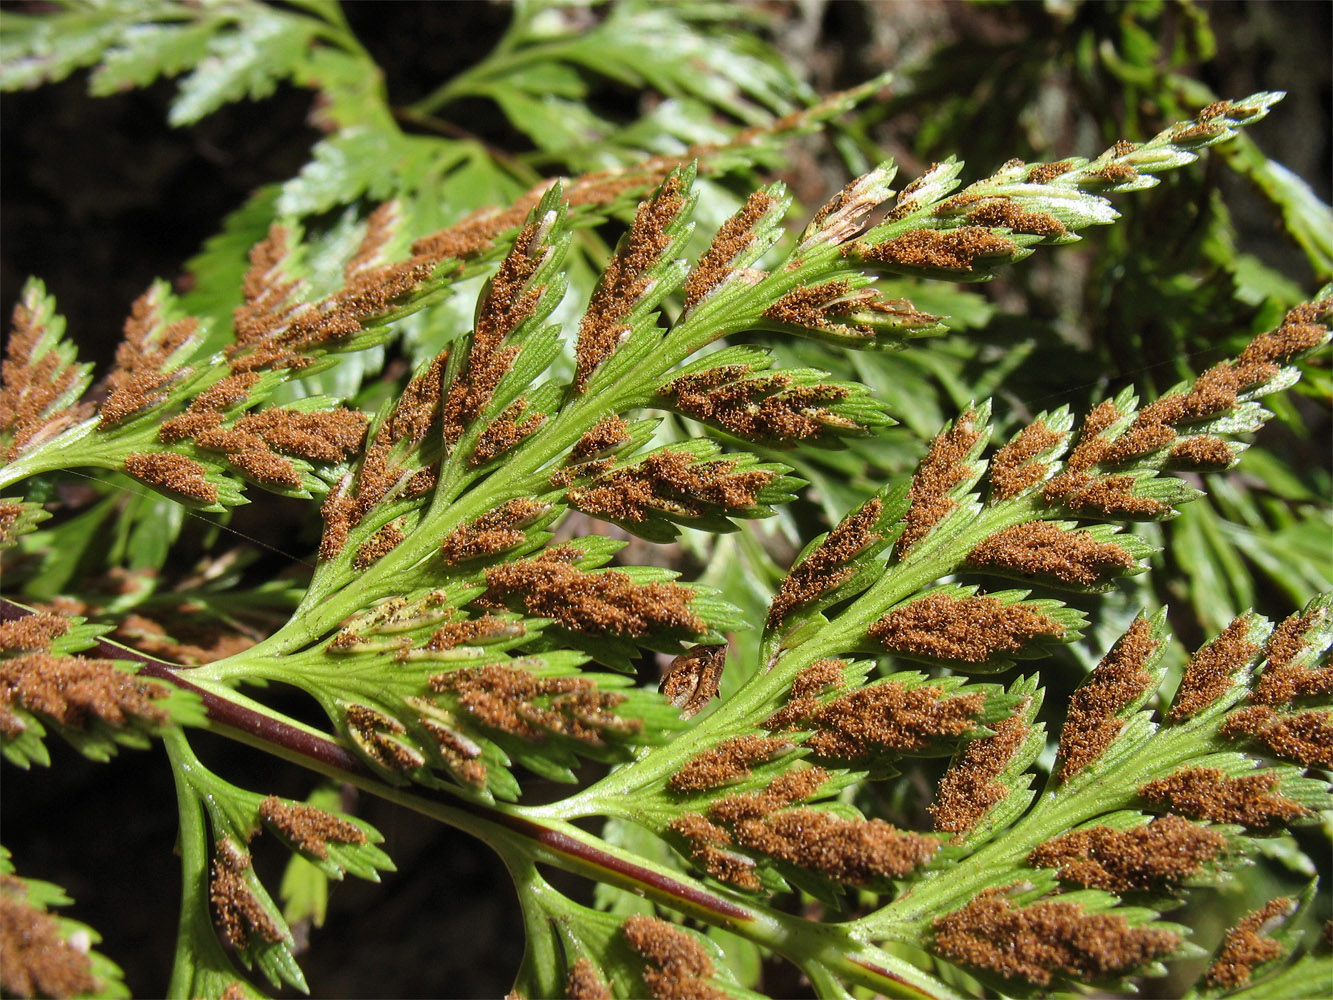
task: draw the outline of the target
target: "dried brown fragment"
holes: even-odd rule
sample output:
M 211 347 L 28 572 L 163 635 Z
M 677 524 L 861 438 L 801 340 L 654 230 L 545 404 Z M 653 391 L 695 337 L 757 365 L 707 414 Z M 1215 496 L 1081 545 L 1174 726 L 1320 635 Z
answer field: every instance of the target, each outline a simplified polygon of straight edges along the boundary
M 525 670 L 498 664 L 489 665 L 464 668 L 430 676 L 429 685 L 433 692 L 453 695 L 461 708 L 484 726 L 532 741 L 541 741 L 552 733 L 592 745 L 603 746 L 607 734 L 629 734 L 641 728 L 641 720 L 620 718 L 612 710 L 626 699 L 621 693 L 600 691 L 594 682 L 579 676 L 540 677 Z
M 1006 198 L 993 198 L 967 214 L 967 220 L 975 225 L 993 228 L 1005 227 L 1016 233 L 1036 235 L 1049 238 L 1067 235 L 1068 229 L 1054 216 L 1045 212 L 1024 210 L 1013 200 Z
M 1191 717 L 1211 705 L 1229 689 L 1233 675 L 1245 665 L 1259 650 L 1259 646 L 1248 641 L 1247 637 L 1253 624 L 1253 616 L 1247 614 L 1234 619 L 1219 636 L 1196 652 L 1187 665 L 1168 717 L 1174 723 Z
M 638 637 L 665 631 L 699 634 L 707 631 L 706 623 L 689 608 L 695 591 L 688 587 L 672 583 L 635 584 L 628 574 L 615 569 L 589 573 L 559 559 L 555 549 L 535 558 L 507 563 L 486 569 L 487 601 L 502 604 L 516 599 L 528 614 L 553 619 L 557 625 L 570 631 Z
M 1124 571 L 1135 566 L 1134 556 L 1127 550 L 1111 541 L 1099 541 L 1086 532 L 1065 528 L 1047 521 L 1031 521 L 1005 528 L 986 539 L 969 553 L 966 564 L 970 569 L 995 571 L 1029 577 L 1041 577 L 1069 585 L 1092 587 L 1104 585 Z
M 993 500 L 1010 500 L 1038 482 L 1049 472 L 1050 464 L 1038 460 L 1038 456 L 1053 449 L 1062 443 L 1067 435 L 1050 429 L 1040 420 L 1026 426 L 1007 444 L 998 451 L 990 461 L 988 473 Z
M 1117 913 L 1088 913 L 1081 905 L 1057 900 L 1044 900 L 1020 909 L 1004 898 L 1005 889 L 990 889 L 958 910 L 933 921 L 936 949 L 947 958 L 975 968 L 986 969 L 1010 979 L 1023 979 L 1040 986 L 1049 986 L 1057 974 L 1076 980 L 1097 980 L 1122 975 L 1177 950 L 1182 940 L 1175 933 L 1146 926 L 1134 927 Z
M 876 497 L 866 502 L 857 512 L 847 517 L 833 529 L 819 546 L 789 572 L 773 598 L 767 621 L 768 629 L 777 628 L 794 609 L 821 596 L 847 580 L 855 571 L 848 563 L 883 536 L 874 529 L 883 510 L 883 501 Z
M 660 919 L 635 914 L 624 921 L 622 931 L 630 947 L 649 962 L 642 975 L 654 1000 L 725 1000 L 726 994 L 706 981 L 716 972 L 705 948 L 687 933 Z
M 249 995 L 239 981 L 234 981 L 227 985 L 220 995 L 218 1000 L 248 1000 Z
M 1295 761 L 1305 766 L 1317 766 L 1333 770 L 1333 712 L 1326 710 L 1314 710 L 1292 714 L 1280 713 L 1267 705 L 1256 705 L 1231 714 L 1218 731 L 1223 736 L 1229 738 L 1249 737 L 1264 746 L 1275 756 Z
M 613 995 L 608 982 L 604 980 L 590 960 L 585 957 L 579 957 L 568 969 L 566 979 L 566 996 L 571 1000 L 612 1000 Z
M 207 480 L 205 466 L 191 458 L 170 452 L 129 453 L 124 460 L 126 472 L 137 479 L 204 504 L 216 503 L 218 497 L 218 488 Z
M 210 897 L 217 923 L 227 941 L 236 949 L 244 949 L 249 943 L 251 934 L 256 934 L 264 940 L 273 943 L 283 941 L 286 935 L 253 892 L 242 875 L 251 865 L 250 856 L 239 849 L 232 841 L 225 837 L 217 843 L 217 851 L 211 866 Z
M 525 498 L 516 498 L 506 502 L 494 510 L 454 529 L 441 543 L 441 553 L 447 564 L 454 565 L 467 560 L 495 554 L 522 544 L 528 537 L 523 529 L 550 510 L 550 505 Z
M 132 722 L 160 725 L 169 721 L 168 712 L 153 702 L 167 697 L 168 690 L 165 685 L 142 679 L 116 668 L 111 661 L 71 656 L 58 656 L 37 652 L 0 661 L 0 733 L 12 738 L 24 730 L 24 725 L 13 710 L 14 706 L 45 715 L 63 725 L 83 729 L 93 718 L 115 727 L 122 727 Z
M 46 612 L 38 612 L 0 624 L 0 650 L 7 652 L 39 652 L 48 650 L 54 639 L 68 632 L 71 622 L 63 616 Z
M 1140 144 L 1129 140 L 1121 139 L 1116 142 L 1112 148 L 1112 154 L 1114 158 L 1119 159 L 1129 155 L 1131 153 L 1136 151 L 1140 148 Z
M 671 704 L 681 710 L 681 718 L 689 718 L 701 711 L 717 694 L 727 655 L 727 645 L 698 645 L 674 658 L 661 679 L 659 690 Z
M 571 504 L 586 513 L 613 521 L 643 523 L 657 514 L 671 514 L 686 518 L 698 518 L 719 507 L 726 511 L 739 511 L 756 506 L 761 492 L 776 476 L 773 472 L 762 470 L 734 472 L 737 462 L 733 460 L 699 461 L 688 451 L 667 450 L 652 454 L 638 464 L 613 471 L 597 478 L 587 487 L 569 490 L 567 496 Z
M 406 538 L 403 519 L 399 518 L 384 525 L 376 531 L 364 542 L 359 546 L 353 560 L 354 569 L 363 570 L 369 567 L 393 550 Z
M 1169 455 L 1170 459 L 1174 464 L 1203 469 L 1218 469 L 1227 468 L 1235 462 L 1236 454 L 1228 443 L 1218 437 L 1210 435 L 1199 435 L 1179 439 L 1171 448 Z
M 59 920 L 43 907 L 29 901 L 27 888 L 23 881 L 13 875 L 0 875 L 0 984 L 6 996 L 63 998 L 94 994 L 101 986 L 93 973 L 91 960 L 86 948 L 80 948 L 63 934 Z
M 959 599 L 936 593 L 913 601 L 891 611 L 869 627 L 868 634 L 891 652 L 903 655 L 976 664 L 988 663 L 998 655 L 1020 652 L 1044 637 L 1059 638 L 1065 634 L 1065 626 L 1041 612 L 1025 607 L 1022 603 L 1006 604 L 996 598 L 979 595 Z
M 1028 172 L 1025 179 L 1025 183 L 1045 184 L 1069 171 L 1073 165 L 1073 160 L 1064 160 L 1046 164 L 1039 164 L 1032 167 Z
M 1278 897 L 1248 914 L 1236 925 L 1228 930 L 1218 957 L 1204 974 L 1204 981 L 1210 988 L 1230 991 L 1249 983 L 1256 968 L 1281 958 L 1286 950 L 1280 943 L 1264 935 L 1275 925 L 1279 924 L 1293 913 L 1296 907 L 1292 900 L 1286 897 Z
M 1279 785 L 1279 776 L 1269 771 L 1261 771 L 1232 778 L 1219 769 L 1186 767 L 1141 786 L 1137 794 L 1155 805 L 1193 818 L 1222 823 L 1234 823 L 1257 829 L 1267 829 L 1310 814 L 1309 808 L 1273 790 Z
M 722 225 L 707 251 L 687 279 L 684 286 L 686 312 L 690 311 L 711 294 L 734 270 L 733 263 L 739 255 L 752 245 L 756 237 L 754 228 L 775 205 L 775 200 L 766 192 L 758 191 L 751 194 L 742 208 Z
M 367 843 L 367 836 L 359 827 L 324 810 L 312 806 L 287 802 L 275 796 L 268 796 L 260 803 L 259 817 L 304 851 L 320 859 L 328 858 L 328 842 L 359 845 Z
M 748 735 L 731 738 L 692 757 L 668 781 L 668 789 L 678 793 L 686 793 L 720 787 L 749 775 L 753 766 L 770 760 L 793 747 L 791 741 L 785 738 Z
M 958 506 L 949 494 L 952 490 L 968 479 L 972 471 L 968 456 L 981 437 L 982 430 L 976 426 L 976 412 L 969 410 L 958 417 L 953 426 L 936 436 L 913 478 L 909 493 L 909 508 L 903 519 L 904 528 L 894 548 L 899 560 L 937 524 Z
M 888 752 L 908 752 L 922 749 L 942 739 L 958 736 L 973 727 L 975 718 L 985 705 L 985 694 L 946 695 L 938 686 L 924 685 L 912 688 L 893 682 L 884 682 L 857 689 L 818 706 L 795 723 L 801 728 L 816 730 L 803 745 L 817 755 L 832 760 L 857 760 Z
M 1027 862 L 1034 867 L 1057 868 L 1063 881 L 1119 893 L 1135 891 L 1157 891 L 1173 889 L 1226 851 L 1228 839 L 1220 833 L 1170 813 L 1141 826 L 1125 829 L 1102 826 L 1070 832 L 1042 844 L 1028 855 Z
M 1073 695 L 1065 724 L 1061 733 L 1056 773 L 1059 781 L 1066 782 L 1102 756 L 1119 734 L 1126 722 L 1118 715 L 1142 696 L 1152 682 L 1152 677 L 1144 668 L 1161 643 L 1152 637 L 1152 628 L 1147 618 L 1137 618 Z
M 498 638 L 524 635 L 526 629 L 523 622 L 504 619 L 485 613 L 481 618 L 448 623 L 433 633 L 425 648 L 434 651 L 446 651 L 461 646 Z
M 963 226 L 948 230 L 918 229 L 880 244 L 860 248 L 860 256 L 867 261 L 901 267 L 972 272 L 977 259 L 1008 258 L 1020 248 L 1013 241 L 994 234 L 987 228 L 980 226 Z
M 943 775 L 938 785 L 935 801 L 929 808 L 937 831 L 959 835 L 968 833 L 978 825 L 992 807 L 1002 801 L 1010 792 L 1010 787 L 996 780 L 1006 769 L 1029 735 L 1031 729 L 1021 709 L 1010 717 L 990 725 L 995 735 L 970 741 Z
M 629 231 L 606 268 L 580 324 L 576 348 L 576 369 L 574 385 L 577 392 L 585 391 L 594 372 L 613 353 L 629 327 L 626 319 L 649 286 L 648 272 L 657 265 L 672 241 L 667 229 L 685 205 L 680 175 L 667 178 L 656 196 L 640 205 Z

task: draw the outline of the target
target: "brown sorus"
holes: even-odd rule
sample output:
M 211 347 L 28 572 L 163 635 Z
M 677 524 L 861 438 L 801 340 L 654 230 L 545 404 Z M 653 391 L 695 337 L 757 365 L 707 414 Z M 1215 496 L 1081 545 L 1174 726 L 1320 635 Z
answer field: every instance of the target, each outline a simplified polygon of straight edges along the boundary
M 971 967 L 985 969 L 1011 979 L 1023 979 L 1043 987 L 1050 985 L 1056 975 L 1063 974 L 1075 979 L 1102 979 L 1120 975 L 1171 953 L 1181 944 L 1178 934 L 1150 927 L 1133 927 L 1118 913 L 1088 913 L 1080 904 L 1048 899 L 1020 908 L 1004 899 L 1004 889 L 990 889 L 958 910 L 934 921 L 935 947 L 943 956 Z
M 1286 952 L 1280 943 L 1266 936 L 1267 929 L 1291 915 L 1295 908 L 1293 901 L 1285 897 L 1278 897 L 1250 913 L 1226 933 L 1220 953 L 1204 974 L 1205 983 L 1211 988 L 1230 991 L 1249 983 L 1256 968 L 1281 958 Z
M 833 529 L 819 546 L 789 572 L 773 598 L 768 617 L 769 629 L 778 627 L 792 610 L 826 593 L 850 577 L 855 571 L 846 564 L 883 536 L 874 529 L 883 510 L 882 500 L 874 496 L 856 512 L 846 518 Z
M 633 915 L 625 920 L 621 930 L 630 947 L 648 962 L 642 976 L 654 1000 L 725 1000 L 726 994 L 706 981 L 716 972 L 706 950 L 686 932 L 663 920 L 641 915 Z
M 716 788 L 748 776 L 752 767 L 770 760 L 793 747 L 792 742 L 786 738 L 746 735 L 731 738 L 693 756 L 668 781 L 668 787 L 672 792 L 685 793 Z
M 525 528 L 550 509 L 549 505 L 525 498 L 515 498 L 469 522 L 454 529 L 441 543 L 441 554 L 447 563 L 454 565 L 467 560 L 495 554 L 518 545 L 526 540 Z
M 1010 717 L 990 725 L 995 735 L 970 741 L 945 772 L 938 784 L 935 801 L 929 808 L 937 831 L 961 835 L 973 830 L 991 808 L 1003 800 L 1010 792 L 1010 787 L 997 779 L 1006 769 L 1031 732 L 1031 728 L 1021 710 Z
M 1048 521 L 1029 521 L 999 531 L 976 546 L 968 556 L 966 565 L 972 569 L 996 571 L 1028 577 L 1041 577 L 1064 584 L 1085 587 L 1100 586 L 1136 564 L 1129 551 L 1111 541 L 1099 541 L 1086 532 L 1060 526 Z
M 602 977 L 588 958 L 580 956 L 568 969 L 566 977 L 566 996 L 571 1000 L 612 1000 L 613 995 L 608 984 Z
M 324 810 L 312 806 L 285 801 L 275 796 L 268 796 L 260 802 L 259 817 L 294 843 L 303 851 L 322 859 L 328 857 L 328 842 L 359 845 L 367 843 L 367 837 L 359 827 Z
M 250 866 L 250 856 L 239 850 L 227 837 L 218 842 L 216 855 L 211 865 L 210 898 L 219 927 L 227 941 L 235 948 L 242 949 L 248 945 L 252 932 L 270 943 L 284 940 L 284 933 L 253 892 L 242 875 Z
M 136 478 L 201 503 L 210 504 L 217 501 L 218 491 L 216 486 L 206 480 L 206 467 L 189 457 L 169 452 L 151 452 L 147 453 L 132 453 L 126 456 L 124 462 L 126 472 Z
M 909 507 L 903 519 L 904 528 L 894 548 L 900 560 L 937 524 L 958 506 L 949 493 L 969 477 L 972 470 L 967 458 L 981 437 L 982 430 L 975 425 L 976 413 L 969 409 L 957 418 L 951 427 L 937 435 L 913 477 L 909 493 Z
M 992 198 L 966 215 L 967 221 L 976 225 L 992 228 L 1004 227 L 1016 233 L 1036 235 L 1049 238 L 1067 235 L 1067 228 L 1054 216 L 1045 212 L 1024 210 L 1010 198 Z
M 23 881 L 13 875 L 0 875 L 0 984 L 8 997 L 70 997 L 90 995 L 99 990 L 99 984 L 93 973 L 89 954 L 68 939 L 59 921 L 44 908 L 29 901 L 27 888 Z
M 66 428 L 89 417 L 93 411 L 91 403 L 80 403 L 66 407 L 57 407 L 56 403 L 80 378 L 78 365 L 64 363 L 58 351 L 48 348 L 38 357 L 33 357 L 46 331 L 45 325 L 24 300 L 19 300 L 12 313 L 12 329 L 0 373 L 0 431 L 13 435 L 5 458 L 13 459 L 28 447 L 55 436 Z
M 958 598 L 936 593 L 920 598 L 891 611 L 869 627 L 869 635 L 888 650 L 902 655 L 976 664 L 986 663 L 998 655 L 1019 652 L 1044 637 L 1059 638 L 1065 634 L 1065 626 L 1041 612 L 1025 607 L 1022 603 L 1006 604 L 997 598 L 980 595 Z
M 48 650 L 54 639 L 68 632 L 71 622 L 63 616 L 46 612 L 38 612 L 0 624 L 0 650 L 11 652 L 21 651 L 36 652 Z
M 1200 871 L 1227 849 L 1227 839 L 1221 833 L 1169 813 L 1141 826 L 1124 829 L 1101 826 L 1073 831 L 1050 840 L 1033 850 L 1026 859 L 1033 867 L 1058 868 L 1061 880 L 1115 892 L 1171 890 Z
M 1279 777 L 1270 771 L 1258 771 L 1233 778 L 1216 768 L 1186 767 L 1139 787 L 1138 794 L 1155 805 L 1193 818 L 1222 823 L 1234 823 L 1257 829 L 1266 829 L 1308 815 L 1310 809 L 1274 790 L 1279 786 Z
M 710 246 L 686 280 L 684 288 L 686 312 L 692 309 L 706 298 L 732 273 L 734 260 L 755 241 L 754 227 L 775 204 L 774 199 L 766 192 L 758 191 L 751 194 L 742 208 L 722 225 Z
M 1264 746 L 1274 755 L 1306 765 L 1333 769 L 1333 714 L 1328 710 L 1314 710 L 1292 714 L 1280 713 L 1268 705 L 1255 705 L 1230 714 L 1219 730 L 1220 735 L 1233 739 L 1246 736 Z
M 430 676 L 431 691 L 454 696 L 460 708 L 486 727 L 531 740 L 542 740 L 549 734 L 557 734 L 593 745 L 602 745 L 606 733 L 632 733 L 641 727 L 638 719 L 621 719 L 612 710 L 626 698 L 622 694 L 599 690 L 594 682 L 582 677 L 540 677 L 525 670 L 496 663 L 478 667 L 468 667 Z
M 984 226 L 963 226 L 955 229 L 943 230 L 923 229 L 910 231 L 898 237 L 873 246 L 858 246 L 862 259 L 871 262 L 910 268 L 972 272 L 977 259 L 1009 258 L 1019 248 L 1015 242 L 994 234 Z
M 924 685 L 912 688 L 893 682 L 883 682 L 849 692 L 821 705 L 790 725 L 816 730 L 802 745 L 821 757 L 838 760 L 854 760 L 889 752 L 904 752 L 922 749 L 941 739 L 958 736 L 972 727 L 985 702 L 985 694 L 946 695 L 938 686 Z
M 1026 426 L 1008 443 L 998 450 L 989 462 L 988 473 L 993 499 L 1010 500 L 1038 482 L 1048 473 L 1049 463 L 1039 460 L 1038 456 L 1050 451 L 1062 443 L 1068 435 L 1050 429 L 1040 420 Z
M 552 551 L 535 558 L 512 562 L 486 570 L 487 600 L 502 603 L 516 599 L 529 614 L 553 619 L 557 625 L 572 631 L 638 637 L 664 630 L 697 634 L 706 631 L 706 624 L 689 608 L 694 592 L 691 588 L 673 583 L 635 584 L 629 575 L 616 569 L 590 573 L 555 558 Z
M 1152 676 L 1143 668 L 1161 644 L 1151 636 L 1151 624 L 1140 616 L 1130 627 L 1073 695 L 1065 724 L 1061 733 L 1056 773 L 1058 780 L 1067 781 L 1102 756 L 1119 734 L 1125 723 L 1118 715 L 1143 695 L 1152 681 Z
M 1253 616 L 1247 614 L 1234 619 L 1219 636 L 1196 652 L 1187 665 L 1168 717 L 1173 722 L 1183 721 L 1210 706 L 1229 689 L 1232 677 L 1259 651 L 1259 646 L 1248 641 L 1247 637 L 1253 625 Z
M 598 476 L 588 487 L 569 490 L 567 496 L 572 505 L 587 513 L 614 521 L 641 523 L 648 520 L 656 513 L 669 513 L 689 518 L 703 517 L 712 508 L 739 511 L 754 507 L 762 490 L 774 477 L 774 473 L 761 470 L 735 472 L 735 460 L 698 461 L 686 451 L 662 451 L 649 456 L 640 463 Z
M 1333 693 L 1333 669 L 1315 664 L 1308 667 L 1294 661 L 1309 647 L 1308 633 L 1327 612 L 1320 610 L 1304 615 L 1291 615 L 1276 626 L 1265 647 L 1266 662 L 1252 697 L 1256 703 L 1272 706 L 1280 706 L 1297 698 L 1314 697 Z
M 575 390 L 585 391 L 593 373 L 615 351 L 622 335 L 629 329 L 626 319 L 648 287 L 648 272 L 657 265 L 672 240 L 666 229 L 676 218 L 685 204 L 680 177 L 676 175 L 668 178 L 654 197 L 640 205 L 630 229 L 606 267 L 579 327 L 576 351 Z
M 123 727 L 133 720 L 158 726 L 168 721 L 168 712 L 153 702 L 166 697 L 168 690 L 164 685 L 139 678 L 115 667 L 112 661 L 35 652 L 0 661 L 0 731 L 9 736 L 17 735 L 25 727 L 11 706 L 42 714 L 64 725 L 81 728 L 94 718 L 114 727 Z

